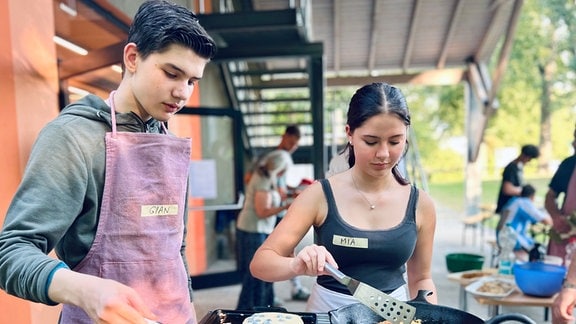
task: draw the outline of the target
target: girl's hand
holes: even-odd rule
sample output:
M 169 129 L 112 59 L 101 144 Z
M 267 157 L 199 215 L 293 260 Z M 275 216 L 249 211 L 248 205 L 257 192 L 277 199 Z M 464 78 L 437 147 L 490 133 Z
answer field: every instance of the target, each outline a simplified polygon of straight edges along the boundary
M 337 266 L 337 264 L 332 255 L 327 251 L 325 247 L 313 244 L 303 248 L 292 260 L 290 266 L 292 271 L 298 275 L 302 275 L 315 276 L 327 274 L 324 270 L 324 266 L 327 262 Z

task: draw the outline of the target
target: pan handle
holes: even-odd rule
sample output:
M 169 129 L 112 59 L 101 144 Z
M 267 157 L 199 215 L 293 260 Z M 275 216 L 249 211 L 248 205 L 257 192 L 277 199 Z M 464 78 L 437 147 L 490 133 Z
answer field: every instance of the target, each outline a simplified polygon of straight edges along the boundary
M 521 323 L 530 324 L 535 324 L 537 323 L 527 316 L 523 314 L 517 313 L 509 313 L 505 314 L 500 314 L 490 319 L 485 322 L 487 324 L 493 324 L 502 323 L 508 321 L 516 321 Z
M 349 277 L 337 269 L 332 265 L 328 263 L 325 263 L 324 268 L 327 272 L 339 282 L 344 285 L 347 285 L 350 281 L 350 277 Z

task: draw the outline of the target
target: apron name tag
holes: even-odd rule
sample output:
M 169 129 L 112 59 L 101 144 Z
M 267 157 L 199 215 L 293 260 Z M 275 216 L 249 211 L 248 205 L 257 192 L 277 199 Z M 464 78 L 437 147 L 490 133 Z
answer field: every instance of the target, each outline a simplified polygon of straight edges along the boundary
M 141 217 L 152 217 L 163 216 L 178 215 L 178 205 L 176 204 L 172 204 L 170 205 L 145 205 L 141 206 Z
M 350 247 L 355 248 L 368 248 L 368 239 L 366 238 L 362 238 L 348 237 L 337 235 L 333 235 L 333 237 L 332 244 L 338 246 Z

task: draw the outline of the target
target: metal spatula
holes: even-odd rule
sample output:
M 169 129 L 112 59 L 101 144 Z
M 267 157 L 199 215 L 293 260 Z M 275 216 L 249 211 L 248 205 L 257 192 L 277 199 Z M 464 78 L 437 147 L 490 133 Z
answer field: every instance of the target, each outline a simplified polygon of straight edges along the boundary
M 410 324 L 416 313 L 416 308 L 402 301 L 400 301 L 377 289 L 350 277 L 344 274 L 326 262 L 325 268 L 337 281 L 346 286 L 353 296 L 376 313 L 386 320 L 395 324 Z

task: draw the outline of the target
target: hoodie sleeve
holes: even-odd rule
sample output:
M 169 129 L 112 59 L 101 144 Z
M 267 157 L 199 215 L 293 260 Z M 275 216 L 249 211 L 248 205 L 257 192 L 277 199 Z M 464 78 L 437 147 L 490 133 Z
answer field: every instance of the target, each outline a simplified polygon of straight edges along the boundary
M 68 128 L 62 127 L 62 123 L 52 122 L 43 129 L 34 145 L 20 185 L 8 209 L 3 229 L 0 233 L 0 287 L 10 294 L 32 301 L 52 305 L 47 295 L 47 288 L 53 270 L 62 265 L 60 261 L 48 255 L 62 238 L 84 208 L 87 179 L 87 162 L 80 146 Z

